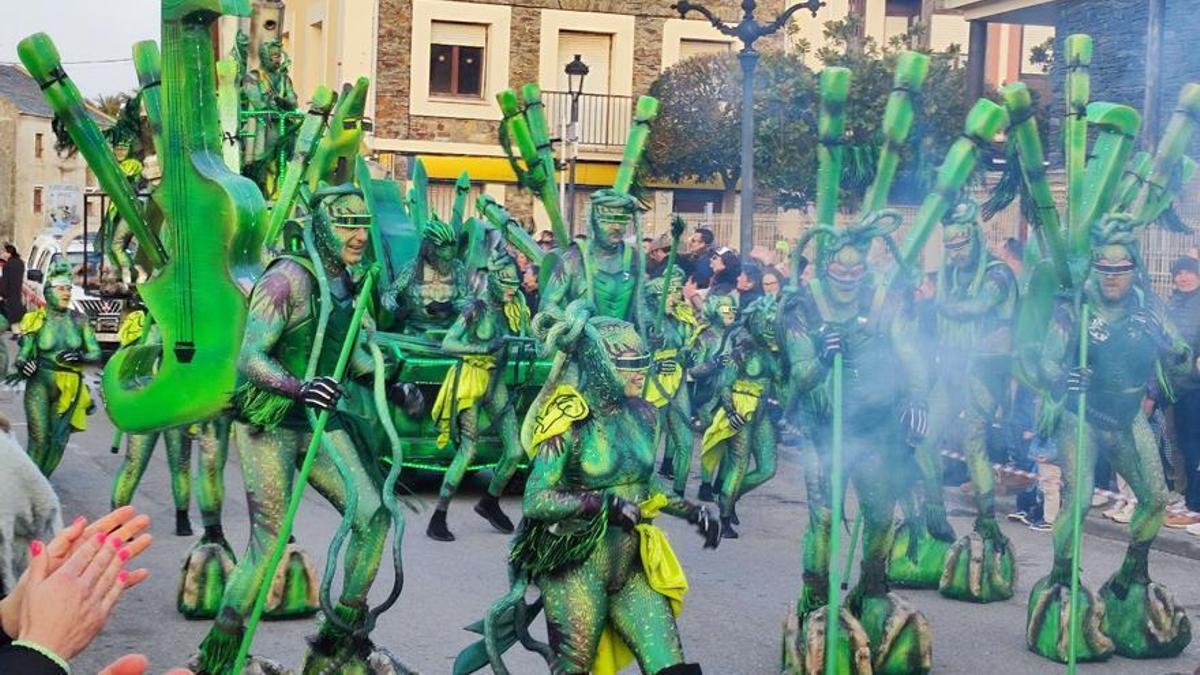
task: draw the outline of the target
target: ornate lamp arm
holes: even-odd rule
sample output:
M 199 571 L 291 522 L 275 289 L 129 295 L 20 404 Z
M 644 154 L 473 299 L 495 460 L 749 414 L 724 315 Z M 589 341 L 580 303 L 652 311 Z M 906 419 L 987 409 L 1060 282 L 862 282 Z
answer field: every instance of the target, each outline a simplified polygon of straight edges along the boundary
M 772 34 L 784 27 L 790 19 L 793 14 L 803 9 L 809 10 L 815 19 L 818 10 L 826 4 L 823 0 L 807 0 L 804 2 L 796 4 L 788 8 L 772 22 L 764 27 L 759 28 L 757 37 L 761 37 Z
M 723 34 L 732 37 L 740 37 L 739 33 L 736 26 L 731 26 L 723 21 L 709 9 L 702 5 L 694 5 L 686 0 L 683 0 L 670 6 L 680 14 L 681 18 L 685 18 L 688 13 L 695 11 L 702 15 L 718 30 Z

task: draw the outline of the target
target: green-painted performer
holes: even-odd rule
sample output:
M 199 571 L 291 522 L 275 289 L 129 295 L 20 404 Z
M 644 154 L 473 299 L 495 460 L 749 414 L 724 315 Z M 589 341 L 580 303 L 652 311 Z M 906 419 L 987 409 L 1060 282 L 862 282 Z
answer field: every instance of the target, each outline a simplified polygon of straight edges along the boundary
M 9 379 L 25 381 L 24 409 L 28 426 L 27 453 L 45 476 L 49 476 L 60 463 L 71 433 L 86 429 L 86 419 L 93 407 L 92 396 L 83 378 L 83 366 L 101 361 L 101 350 L 86 316 L 69 308 L 73 283 L 71 266 L 64 260 L 53 263 L 44 282 L 45 306 L 25 315 L 18 326 L 20 337 L 15 371 Z
M 642 396 L 652 357 L 634 326 L 622 320 L 591 316 L 586 301 L 575 301 L 563 311 L 555 308 L 539 315 L 534 323 L 548 354 L 558 353 L 555 372 L 526 417 L 522 432 L 534 459 L 524 498 L 524 516 L 509 554 L 513 591 L 489 610 L 483 640 L 460 653 L 453 672 L 460 675 L 491 665 L 495 672 L 506 673 L 500 657 L 535 616 L 523 602 L 527 584 L 538 585 L 547 618 L 549 649 L 540 649 L 553 673 L 613 675 L 635 659 L 642 672 L 657 675 L 699 674 L 699 666 L 685 663 L 676 620 L 688 582 L 664 534 L 651 522 L 660 512 L 686 519 L 697 527 L 709 548 L 718 545 L 720 524 L 704 508 L 670 495 L 654 474 L 656 455 L 653 408 Z
M 797 608 L 798 632 L 786 639 L 803 642 L 801 650 L 823 650 L 823 633 L 808 624 L 825 621 L 830 571 L 829 545 L 832 528 L 843 524 L 831 522 L 830 448 L 833 433 L 832 380 L 834 357 L 843 358 L 845 465 L 855 488 L 864 524 L 859 580 L 847 598 L 841 622 L 851 635 L 866 636 L 875 673 L 924 673 L 931 668 L 931 629 L 925 618 L 903 599 L 891 592 L 886 568 L 893 537 L 893 513 L 900 497 L 910 488 L 900 467 L 912 461 L 910 445 L 923 437 L 927 429 L 927 368 L 920 351 L 909 300 L 902 294 L 888 291 L 883 278 L 869 269 L 868 254 L 872 242 L 880 238 L 894 251 L 889 235 L 900 223 L 898 214 L 883 211 L 847 228 L 815 227 L 799 242 L 798 253 L 812 237 L 819 243 L 814 278 L 785 292 L 779 330 L 790 371 L 787 405 L 790 418 L 799 419 L 812 438 L 816 456 L 805 459 L 810 521 L 804 538 L 803 587 Z
M 259 68 L 248 71 L 242 83 L 241 94 L 244 112 L 248 113 L 245 133 L 247 140 L 243 154 L 243 174 L 255 181 L 267 196 L 274 194 L 279 180 L 280 156 L 287 158 L 291 156 L 299 121 L 290 119 L 290 115 L 297 113 L 298 99 L 289 73 L 290 61 L 279 40 L 268 40 L 259 45 Z
M 126 455 L 114 479 L 111 502 L 113 508 L 130 504 L 160 437 L 166 447 L 175 510 L 175 533 L 179 536 L 191 536 L 193 532 L 189 515 L 192 484 L 191 461 L 193 442 L 199 439 L 201 447 L 198 499 L 207 540 L 225 542 L 221 530 L 221 512 L 224 490 L 224 468 L 227 455 L 230 425 L 227 417 L 199 424 L 172 428 L 160 433 L 127 435 Z M 148 320 L 145 310 L 138 309 L 126 316 L 118 332 L 121 345 L 157 343 L 161 342 L 155 323 Z
M 737 299 L 731 294 L 710 296 L 705 300 L 702 313 L 704 323 L 689 354 L 690 365 L 688 373 L 694 384 L 691 398 L 693 410 L 692 426 L 696 432 L 702 433 L 710 426 L 717 407 L 711 403 L 716 395 L 719 375 L 729 363 L 729 345 L 724 336 L 737 319 Z M 715 479 L 708 467 L 701 461 L 700 474 L 699 500 L 707 502 L 715 501 Z
M 783 375 L 776 332 L 779 307 L 775 296 L 765 295 L 747 306 L 728 333 L 728 356 L 718 377 L 713 405 L 718 406 L 703 436 L 701 461 L 704 467 L 704 475 L 717 477 L 722 536 L 731 539 L 739 536 L 732 526 L 739 523 L 735 505 L 743 495 L 768 481 L 776 472 L 776 443 L 775 422 L 781 409 L 778 401 L 780 380 Z M 751 459 L 755 464 L 754 471 L 748 470 Z
M 235 425 L 251 521 L 250 544 L 230 577 L 215 624 L 200 647 L 199 666 L 203 673 L 226 675 L 233 665 L 246 621 L 262 582 L 268 553 L 278 537 L 297 465 L 312 433 L 306 410 L 334 411 L 308 482 L 342 513 L 354 502 L 341 594 L 333 609 L 335 616 L 326 615 L 305 659 L 304 672 L 370 672 L 366 660 L 373 650 L 365 630 L 369 629 L 367 595 L 376 573 L 392 521 L 381 494 L 382 482 L 375 456 L 379 423 L 371 388 L 349 378 L 340 385 L 329 377 L 342 346 L 339 337 L 348 335 L 356 296 L 356 278 L 367 244 L 372 220 L 359 189 L 345 185 L 319 189 L 312 197 L 311 239 L 306 233 L 308 256 L 288 253 L 276 259 L 254 285 L 250 301 L 249 318 L 238 363 L 241 383 L 236 397 L 238 420 Z M 352 377 L 370 376 L 377 370 L 363 339 L 357 343 L 349 366 Z M 397 384 L 389 394 L 394 397 L 410 390 Z
M 485 289 L 454 323 L 441 345 L 444 352 L 460 356 L 461 360 L 448 371 L 431 411 L 440 428 L 439 444 L 455 443 L 455 456 L 443 479 L 437 504 L 426 531 L 431 538 L 442 541 L 454 541 L 446 521 L 449 505 L 466 471 L 473 463 L 482 426 L 486 421 L 495 427 L 504 450 L 485 493 L 473 509 L 501 533 L 512 533 L 514 524 L 501 509 L 498 501 L 522 460 L 523 454 L 518 435 L 519 425 L 513 399 L 504 377 L 505 363 L 515 342 L 511 338 L 529 338 L 531 314 L 520 291 L 520 277 L 515 261 L 501 248 L 490 259 Z
M 681 268 L 675 267 L 647 283 L 646 292 L 651 307 L 659 307 L 666 292 L 665 315 L 650 328 L 650 342 L 654 350 L 654 361 L 647 379 L 646 400 L 658 410 L 658 428 L 665 438 L 664 451 L 660 472 L 664 477 L 673 478 L 673 489 L 677 496 L 684 497 L 692 460 L 694 435 L 691 423 L 692 409 L 690 395 L 686 385 L 687 365 L 692 359 L 691 353 L 701 333 L 701 325 L 692 307 L 683 297 L 684 274 Z
M 1043 381 L 1051 385 L 1048 420 L 1064 461 L 1065 493 L 1062 514 L 1054 525 L 1054 561 L 1050 574 L 1035 583 L 1029 601 L 1027 636 L 1031 649 L 1050 658 L 1065 662 L 1072 566 L 1080 564 L 1072 555 L 1072 511 L 1077 494 L 1083 496 L 1081 511 L 1090 509 L 1096 459 L 1102 455 L 1129 484 L 1137 500 L 1130 526 L 1131 541 L 1121 567 L 1096 594 L 1081 585 L 1079 661 L 1102 660 L 1114 651 L 1131 658 L 1177 656 L 1191 640 L 1190 620 L 1165 587 L 1149 579 L 1148 554 L 1165 515 L 1167 491 L 1157 445 L 1140 405 L 1152 378 L 1196 371 L 1191 352 L 1145 280 L 1136 232 L 1127 217 L 1108 217 L 1094 232 L 1091 273 L 1078 297 L 1068 294 L 1057 301 L 1050 326 L 1044 337 L 1040 365 Z M 1078 397 L 1086 392 L 1083 466 L 1075 466 Z M 1078 362 L 1082 303 L 1091 310 L 1084 331 L 1088 341 L 1086 366 Z
M 1018 296 L 1018 282 L 1008 265 L 988 252 L 974 201 L 962 201 L 943 220 L 943 254 L 937 280 L 933 388 L 929 395 L 930 432 L 918 447 L 916 456 L 921 472 L 922 497 L 918 509 L 899 530 L 889 569 L 892 581 L 905 586 L 939 588 L 947 597 L 987 603 L 1012 597 L 1016 568 L 1012 547 L 996 522 L 992 467 L 987 452 L 987 432 L 1009 395 L 1012 367 L 1012 327 Z M 950 547 L 956 538 L 944 511 L 941 452 L 950 436 L 961 438 L 975 495 L 977 515 L 973 533 Z
M 640 215 L 640 204 L 628 193 L 611 189 L 596 191 L 591 199 L 589 216 L 590 238 L 574 242 L 551 272 L 543 288 L 539 310 L 550 308 L 564 308 L 573 301 L 584 298 L 590 301 L 597 315 L 620 319 L 634 323 L 641 331 L 648 321 L 644 304 L 642 251 L 639 246 L 627 244 L 626 240 Z
M 400 274 L 384 296 L 385 309 L 391 311 L 406 333 L 425 336 L 440 341 L 471 299 L 468 281 L 468 271 L 460 255 L 461 234 L 454 225 L 443 220 L 430 209 L 424 167 L 418 163 L 408 202 L 410 213 L 421 234 L 421 247 L 418 265 Z

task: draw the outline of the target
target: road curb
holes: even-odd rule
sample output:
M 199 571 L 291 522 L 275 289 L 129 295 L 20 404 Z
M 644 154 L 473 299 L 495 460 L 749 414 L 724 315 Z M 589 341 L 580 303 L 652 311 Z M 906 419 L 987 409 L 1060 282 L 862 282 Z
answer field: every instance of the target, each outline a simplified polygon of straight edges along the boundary
M 1151 549 L 1194 560 L 1200 560 L 1200 537 L 1189 534 L 1184 530 L 1164 527 L 1160 531 L 1153 544 Z M 1129 541 L 1129 528 L 1127 524 L 1117 523 L 1101 515 L 1101 509 L 1093 508 L 1085 519 L 1084 533 L 1122 543 Z M 948 496 L 947 505 L 954 515 L 973 516 L 975 507 L 973 499 L 956 488 L 949 488 L 946 492 Z M 1015 509 L 1015 497 L 1006 495 L 996 497 L 998 515 L 1002 518 L 1004 513 Z

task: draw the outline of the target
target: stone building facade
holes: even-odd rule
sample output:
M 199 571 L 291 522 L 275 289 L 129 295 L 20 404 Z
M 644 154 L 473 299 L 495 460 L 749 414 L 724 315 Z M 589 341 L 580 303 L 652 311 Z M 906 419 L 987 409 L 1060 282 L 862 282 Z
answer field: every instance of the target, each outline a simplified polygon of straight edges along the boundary
M 59 219 L 69 210 L 68 220 L 83 219 L 83 193 L 95 186 L 95 178 L 80 155 L 60 156 L 55 150 L 55 136 L 51 127 L 52 113 L 36 82 L 19 67 L 0 64 L 0 243 L 14 243 L 22 253 L 27 252 L 34 239 L 51 221 L 51 215 Z M 98 215 L 96 204 L 91 204 L 93 217 Z

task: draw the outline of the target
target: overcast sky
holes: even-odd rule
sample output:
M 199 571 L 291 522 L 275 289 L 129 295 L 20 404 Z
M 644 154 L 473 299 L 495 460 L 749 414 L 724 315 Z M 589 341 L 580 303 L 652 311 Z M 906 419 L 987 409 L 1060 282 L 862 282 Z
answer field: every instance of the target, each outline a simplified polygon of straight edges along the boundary
M 136 41 L 159 38 L 159 0 L 0 0 L 2 18 L 0 22 L 0 63 L 17 63 L 16 44 L 31 33 L 46 32 L 52 37 L 64 61 L 66 69 L 86 97 L 131 90 L 136 87 L 136 76 L 130 59 L 132 46 Z M 121 59 L 114 63 L 71 63 L 79 61 L 96 61 Z

